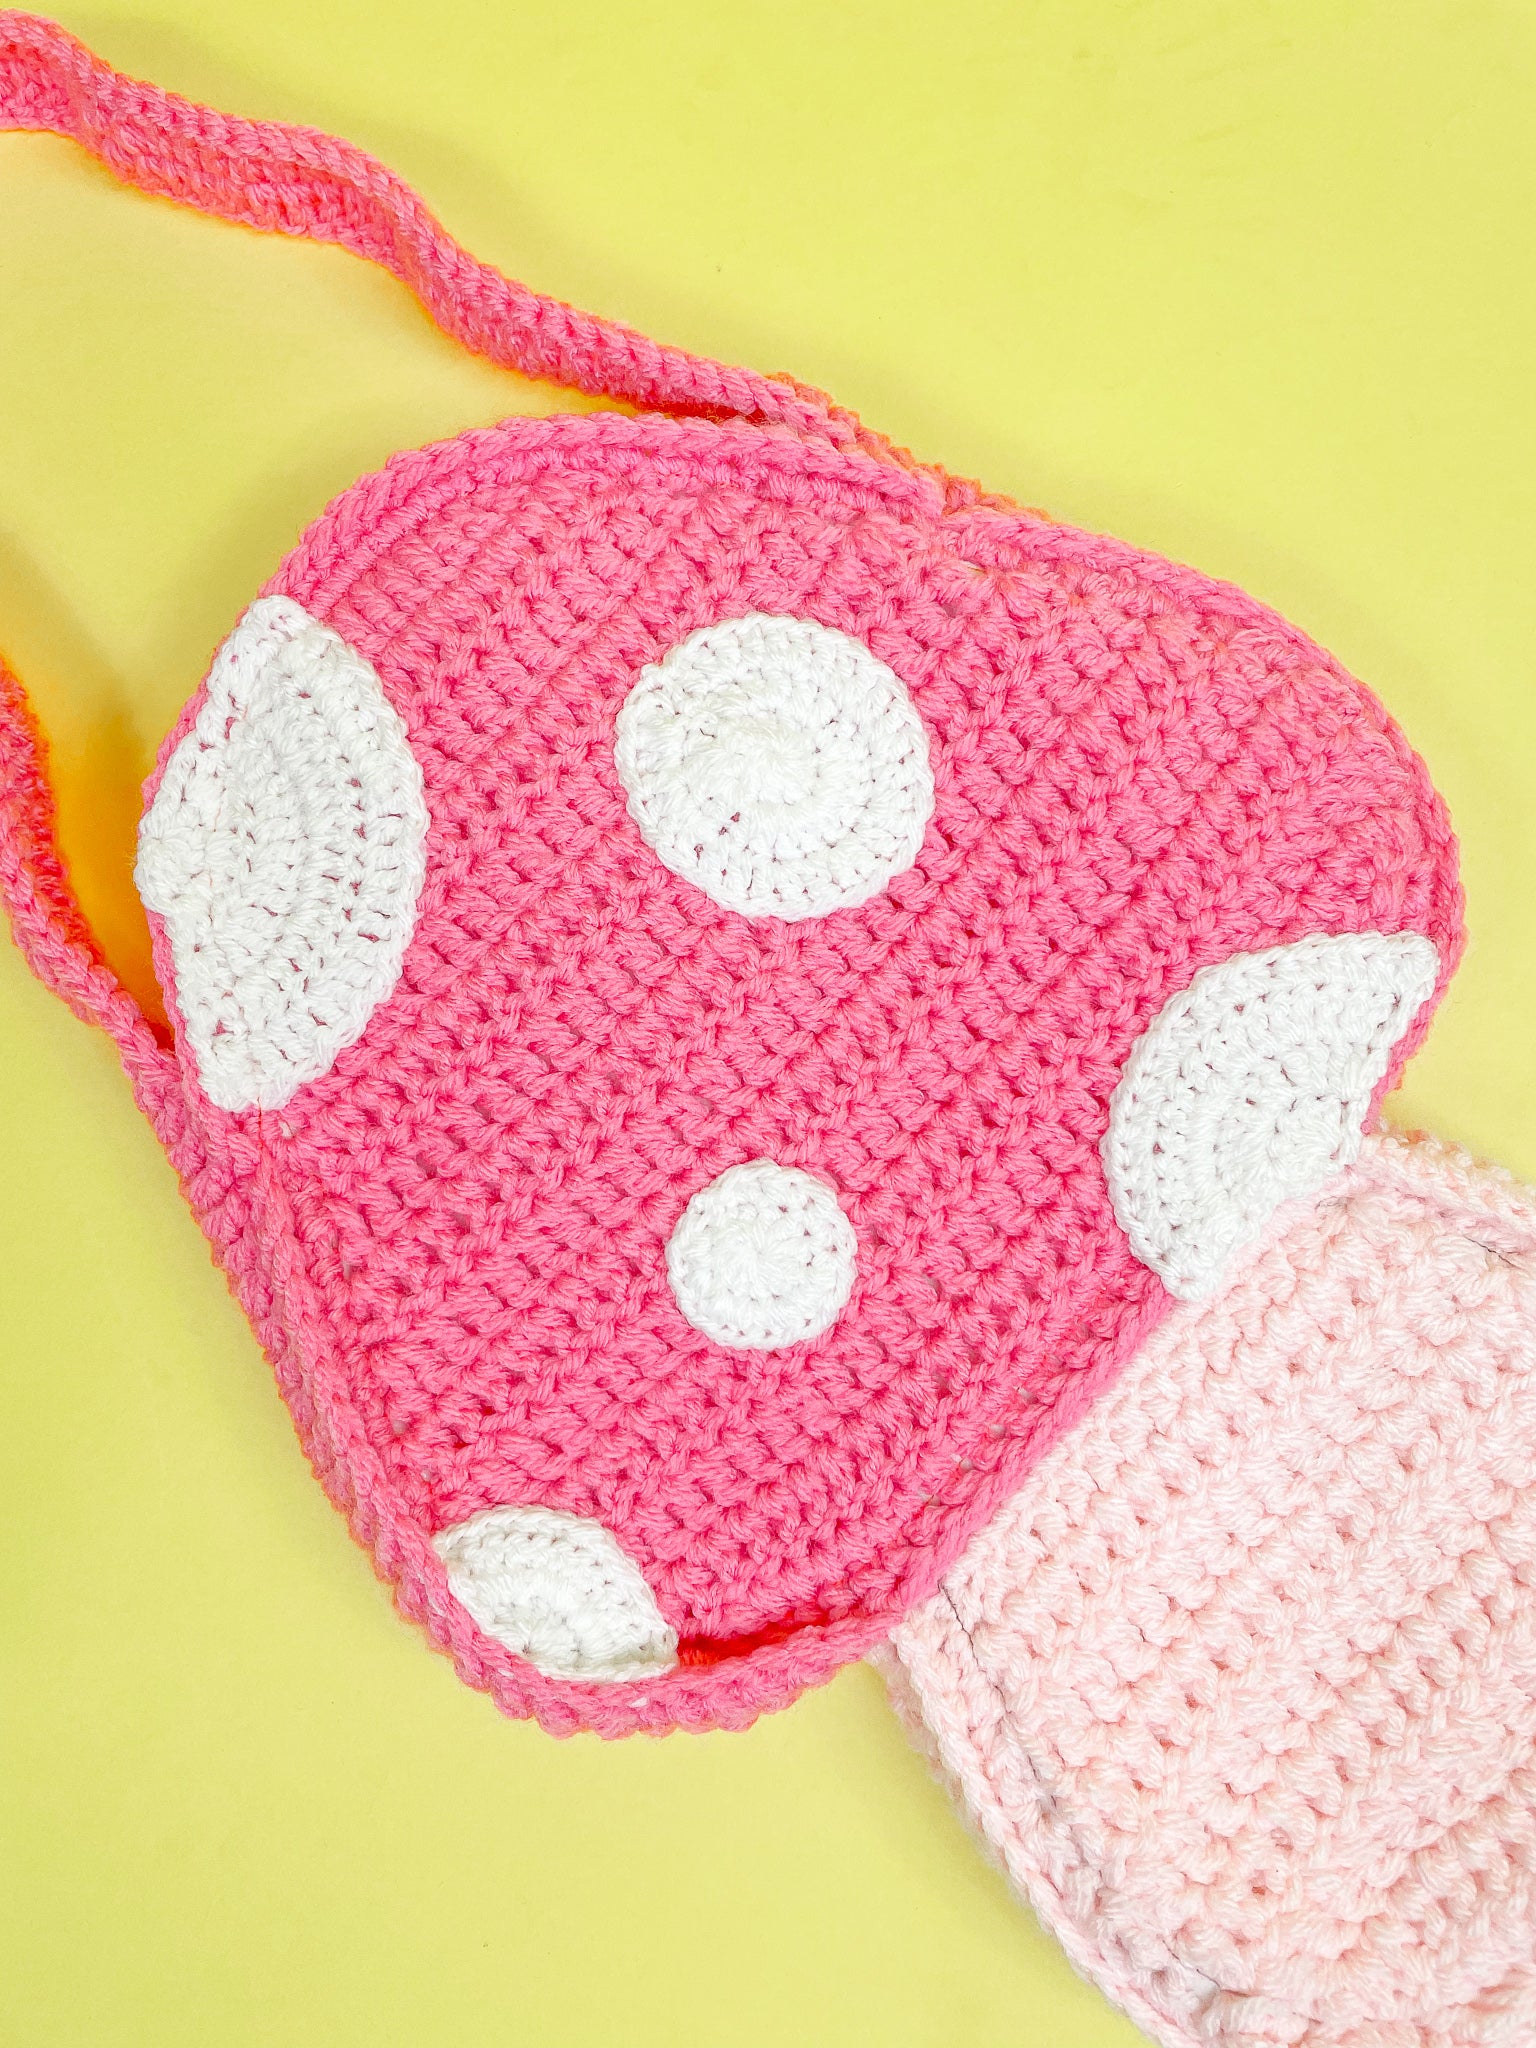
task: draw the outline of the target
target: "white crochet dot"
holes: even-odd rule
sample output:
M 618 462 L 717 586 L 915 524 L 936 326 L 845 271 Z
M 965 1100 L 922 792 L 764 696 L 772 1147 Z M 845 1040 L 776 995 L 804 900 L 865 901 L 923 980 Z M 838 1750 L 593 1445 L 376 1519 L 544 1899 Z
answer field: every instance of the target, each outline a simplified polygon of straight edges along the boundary
M 197 722 L 173 753 L 140 829 L 136 879 L 143 901 L 165 921 L 184 1033 L 206 1095 L 225 1110 L 279 1107 L 355 1042 L 398 979 L 423 883 L 428 820 L 421 771 L 372 667 L 337 635 L 287 598 L 270 596 L 251 605 L 214 658 Z
M 1311 1195 L 1358 1156 L 1370 1102 L 1389 1065 L 1393 1049 L 1437 984 L 1440 958 L 1432 942 L 1418 934 L 1320 936 L 1209 966 L 1165 1005 L 1134 1047 L 1112 1098 L 1102 1155 L 1115 1212 L 1136 1256 L 1180 1299 L 1202 1299 L 1215 1292 L 1234 1256 L 1259 1238 L 1280 1204 Z
M 666 866 L 722 906 L 750 917 L 808 918 L 864 903 L 914 864 L 933 808 L 934 794 L 926 732 L 905 688 L 890 668 L 853 637 L 807 620 L 754 614 L 697 630 L 642 672 L 617 716 L 615 758 L 631 816 L 643 838 Z
M 770 1350 L 814 1338 L 832 1326 L 849 1298 L 856 1273 L 857 1247 L 854 1231 L 831 1188 L 811 1174 L 760 1158 L 729 1169 L 692 1197 L 666 1245 L 667 1276 L 679 1310 L 691 1325 L 720 1345 L 744 1350 Z
M 505 1506 L 488 1509 L 436 1535 L 434 1545 L 446 1568 L 450 1590 L 484 1632 L 547 1675 L 564 1679 L 611 1682 L 656 1676 L 676 1664 L 677 1641 L 642 1574 L 610 1530 L 597 1521 L 546 1508 Z

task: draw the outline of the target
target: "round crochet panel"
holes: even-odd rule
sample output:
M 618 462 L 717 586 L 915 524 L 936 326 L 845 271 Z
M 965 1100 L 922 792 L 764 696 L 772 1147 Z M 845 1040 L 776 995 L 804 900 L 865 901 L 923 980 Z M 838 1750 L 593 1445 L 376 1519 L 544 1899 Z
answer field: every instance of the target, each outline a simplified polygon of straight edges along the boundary
M 1453 842 L 1423 770 L 1374 701 L 1304 638 L 1240 594 L 1155 559 L 942 486 L 932 474 L 744 425 L 597 416 L 508 423 L 396 461 L 337 501 L 268 587 L 342 640 L 377 680 L 419 763 L 428 828 L 409 944 L 358 1034 L 278 1107 L 221 1110 L 200 1079 L 163 917 L 156 951 L 208 1160 L 196 1197 L 259 1325 L 316 1464 L 409 1608 L 504 1707 L 563 1728 L 738 1724 L 868 1649 L 916 1599 L 1171 1304 L 1167 1285 L 1118 1218 L 1103 1156 L 1112 1100 L 1134 1046 L 1203 969 L 1324 935 L 1412 935 L 1367 1016 L 1373 1039 L 1262 1099 L 1331 1136 L 1317 1171 L 1341 1158 L 1340 1115 L 1315 1116 L 1319 1088 L 1359 1123 L 1420 1033 L 1460 942 Z M 540 1608 L 580 1585 L 613 1587 L 614 1615 L 579 1640 L 677 1645 L 647 1665 L 539 1662 Z M 453 1539 L 491 1510 L 546 1511 L 538 1543 Z M 1240 1230 L 1185 1227 L 1177 1242 L 1224 1250 L 1267 1220 L 1242 1211 Z M 1221 1177 L 1192 1162 L 1178 1183 L 1221 1205 Z M 753 1216 L 717 1197 L 753 1165 Z M 200 698 L 166 746 L 161 773 L 194 729 Z
M 636 825 L 664 862 L 728 909 L 797 920 L 865 902 L 914 863 L 932 810 L 933 794 L 926 735 L 901 682 L 856 639 L 803 620 L 754 614 L 700 629 L 643 672 L 617 717 L 615 758 Z

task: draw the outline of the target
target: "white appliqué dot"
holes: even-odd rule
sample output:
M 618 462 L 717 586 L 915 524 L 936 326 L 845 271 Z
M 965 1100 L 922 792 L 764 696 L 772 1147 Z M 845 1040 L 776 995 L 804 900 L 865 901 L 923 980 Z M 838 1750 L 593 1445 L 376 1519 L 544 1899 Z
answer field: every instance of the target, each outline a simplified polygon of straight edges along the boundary
M 755 614 L 699 629 L 642 672 L 617 716 L 615 758 L 633 822 L 662 863 L 722 906 L 750 917 L 810 918 L 866 902 L 914 864 L 933 808 L 934 794 L 926 732 L 902 682 L 866 646 L 845 633 L 801 619 Z
M 438 1534 L 433 1541 L 446 1569 L 450 1590 L 485 1632 L 552 1678 L 608 1682 L 655 1677 L 676 1663 L 677 1640 L 637 1565 L 602 1523 L 548 1508 L 505 1506 L 488 1509 Z
M 728 1169 L 690 1200 L 666 1247 L 667 1274 L 678 1308 L 692 1326 L 724 1347 L 768 1351 L 813 1338 L 832 1326 L 849 1298 L 856 1272 L 857 1238 L 832 1189 L 811 1174 L 759 1159 Z
M 273 596 L 253 602 L 214 658 L 197 722 L 173 753 L 140 830 L 136 877 L 142 900 L 165 921 L 185 1039 L 208 1099 L 227 1111 L 280 1107 L 355 1042 L 398 981 L 423 885 L 428 824 L 422 774 L 398 717 L 371 666 L 336 634 L 288 598 Z
M 1437 948 L 1421 934 L 1322 935 L 1208 966 L 1166 1004 L 1135 1045 L 1112 1098 L 1102 1155 L 1115 1212 L 1134 1252 L 1178 1299 L 1206 1299 L 1221 1285 L 1232 1257 L 1256 1242 L 1280 1204 L 1314 1194 L 1361 1151 L 1364 1119 L 1396 1045 L 1436 986 L 1440 965 Z

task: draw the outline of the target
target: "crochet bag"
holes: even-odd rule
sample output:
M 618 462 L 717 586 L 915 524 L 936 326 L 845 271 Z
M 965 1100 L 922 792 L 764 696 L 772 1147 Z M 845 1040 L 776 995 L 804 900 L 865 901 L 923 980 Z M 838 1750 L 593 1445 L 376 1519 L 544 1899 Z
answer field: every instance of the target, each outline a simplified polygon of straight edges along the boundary
M 1009 1877 L 1083 1970 L 1166 2048 L 1530 2048 L 1536 2026 L 1536 1194 L 1431 1142 L 1373 1138 L 1355 1167 L 1237 1273 L 1218 1299 L 1174 1311 L 1079 1428 L 1055 1447 L 881 1655 L 899 1708 Z
M 399 1599 L 470 1682 L 553 1730 L 741 1726 L 885 1639 L 1179 1302 L 1210 1298 L 1245 1252 L 1348 1163 L 1427 1023 L 1463 943 L 1453 837 L 1423 768 L 1374 699 L 1299 632 L 1238 591 L 1121 544 L 1075 531 L 912 460 L 812 390 L 686 355 L 532 294 L 466 255 L 385 168 L 317 132 L 225 117 L 115 75 L 54 24 L 0 12 L 0 125 L 72 136 L 125 181 L 253 227 L 334 241 L 393 270 L 444 329 L 492 360 L 633 409 L 505 423 L 395 458 L 324 511 L 228 633 L 148 780 L 137 871 L 173 1037 L 164 1043 L 95 950 L 57 859 L 36 731 L 8 674 L 0 714 L 0 891 L 35 972 L 107 1032 L 264 1347 L 316 1471 Z

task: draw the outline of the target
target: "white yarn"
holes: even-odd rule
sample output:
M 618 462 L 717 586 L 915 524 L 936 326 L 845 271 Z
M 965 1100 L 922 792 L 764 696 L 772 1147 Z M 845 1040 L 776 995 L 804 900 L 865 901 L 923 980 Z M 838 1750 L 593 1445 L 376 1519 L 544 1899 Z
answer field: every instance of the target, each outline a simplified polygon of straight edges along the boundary
M 143 901 L 165 922 L 175 975 L 175 997 L 203 1089 L 223 1109 L 275 1108 L 328 1069 L 394 987 L 415 921 L 428 821 L 420 769 L 373 669 L 338 636 L 289 599 L 269 596 L 250 606 L 214 658 L 196 725 L 175 750 L 140 829 L 136 879 Z
M 1133 1048 L 1113 1097 L 1102 1154 L 1116 1215 L 1136 1255 L 1181 1299 L 1200 1299 L 1215 1291 L 1232 1256 L 1257 1238 L 1280 1204 L 1311 1194 L 1359 1154 L 1364 1118 L 1397 1043 L 1437 984 L 1440 958 L 1432 942 L 1415 933 L 1320 936 L 1208 967 L 1166 1005 Z
M 856 638 L 810 621 L 756 614 L 699 629 L 642 672 L 617 716 L 615 759 L 634 823 L 663 864 L 722 906 L 748 916 L 805 919 L 866 902 L 914 864 L 935 802 L 926 733 L 903 683 Z
M 438 1535 L 433 1542 L 447 1570 L 450 1589 L 483 1631 L 551 1677 L 607 1682 L 656 1676 L 676 1663 L 677 1640 L 638 1568 L 609 1530 L 599 1522 L 544 1507 L 491 1507 Z
M 830 1187 L 810 1174 L 762 1158 L 728 1169 L 690 1200 L 665 1249 L 668 1277 L 678 1308 L 691 1325 L 721 1345 L 739 1349 L 770 1350 L 815 1337 L 832 1326 L 848 1300 L 856 1273 L 857 1245 L 854 1231 Z

